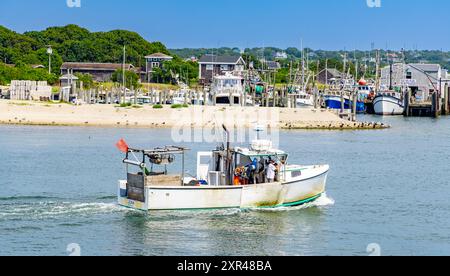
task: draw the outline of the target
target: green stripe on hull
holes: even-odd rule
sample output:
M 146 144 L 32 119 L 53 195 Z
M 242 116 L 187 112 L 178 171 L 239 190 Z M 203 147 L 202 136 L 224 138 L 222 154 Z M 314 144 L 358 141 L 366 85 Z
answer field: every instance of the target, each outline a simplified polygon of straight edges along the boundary
M 257 207 L 260 209 L 270 209 L 288 207 L 294 207 L 303 205 L 314 201 L 323 195 L 322 194 L 322 193 L 313 197 L 303 200 L 295 202 L 290 203 L 286 203 L 274 206 L 264 207 Z
M 320 194 L 311 198 L 296 202 L 290 203 L 286 203 L 281 205 L 280 207 L 293 207 L 303 205 L 311 202 L 314 201 L 319 198 L 322 194 Z

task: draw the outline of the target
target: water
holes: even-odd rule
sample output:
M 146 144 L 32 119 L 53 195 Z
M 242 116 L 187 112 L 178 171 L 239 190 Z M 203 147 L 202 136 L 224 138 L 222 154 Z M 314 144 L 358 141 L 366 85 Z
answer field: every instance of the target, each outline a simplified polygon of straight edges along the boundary
M 407 119 L 400 117 L 383 119 L 394 127 L 388 130 L 331 132 L 327 131 L 294 131 L 281 133 L 281 147 L 291 153 L 291 163 L 310 164 L 327 163 L 331 165 L 327 195 L 314 204 L 299 208 L 264 211 L 243 211 L 237 210 L 158 212 L 149 214 L 123 209 L 115 205 L 116 181 L 124 176 L 121 155 L 114 147 L 115 142 L 124 136 L 131 145 L 149 147 L 170 144 L 170 130 L 0 126 L 0 255 L 68 255 L 67 244 L 76 243 L 80 245 L 82 255 L 368 255 L 367 246 L 374 243 L 380 246 L 382 255 L 450 255 L 450 215 L 449 186 L 450 119 Z M 194 151 L 211 149 L 214 145 L 195 144 L 189 145 Z M 364 117 L 370 122 L 380 118 Z M 193 162 L 193 153 L 188 162 Z

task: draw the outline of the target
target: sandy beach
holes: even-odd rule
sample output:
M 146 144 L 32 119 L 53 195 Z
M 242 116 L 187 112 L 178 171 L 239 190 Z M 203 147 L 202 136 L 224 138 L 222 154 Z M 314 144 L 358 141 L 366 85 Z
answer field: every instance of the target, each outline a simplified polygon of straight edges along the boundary
M 21 101 L 0 100 L 0 124 L 26 125 L 83 126 L 112 127 L 140 127 L 145 128 L 178 127 L 207 128 L 224 124 L 231 127 L 251 127 L 257 125 L 276 127 L 283 129 L 328 129 L 332 130 L 355 129 L 379 129 L 389 127 L 378 123 L 349 122 L 340 118 L 334 113 L 327 110 L 271 108 L 245 107 L 212 107 L 192 106 L 188 108 L 173 109 L 168 105 L 161 109 L 155 109 L 150 106 L 129 107 L 125 108 L 112 105 L 87 105 L 77 106 L 61 103 L 61 104 Z

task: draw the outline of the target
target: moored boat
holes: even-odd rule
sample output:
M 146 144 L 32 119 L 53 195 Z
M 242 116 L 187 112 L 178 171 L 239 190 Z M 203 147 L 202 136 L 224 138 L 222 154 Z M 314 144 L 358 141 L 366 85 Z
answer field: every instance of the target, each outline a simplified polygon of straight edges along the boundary
M 251 96 L 245 93 L 244 80 L 242 77 L 233 75 L 231 72 L 226 72 L 225 75 L 219 75 L 214 77 L 210 93 L 210 101 L 214 105 L 223 105 L 240 106 L 253 105 L 253 102 Z
M 336 95 L 325 95 L 324 98 L 326 108 L 333 109 L 341 109 L 342 106 L 341 97 Z M 349 98 L 350 97 L 344 96 L 344 109 L 351 109 L 352 103 Z
M 314 96 L 303 91 L 298 94 L 297 93 L 296 103 L 297 107 L 302 108 L 313 108 L 314 106 Z
M 403 98 L 399 92 L 393 91 L 384 91 L 382 92 L 378 92 L 376 97 L 374 98 L 373 103 L 374 111 L 376 115 L 382 115 L 386 116 L 393 115 L 401 115 L 405 112 Z

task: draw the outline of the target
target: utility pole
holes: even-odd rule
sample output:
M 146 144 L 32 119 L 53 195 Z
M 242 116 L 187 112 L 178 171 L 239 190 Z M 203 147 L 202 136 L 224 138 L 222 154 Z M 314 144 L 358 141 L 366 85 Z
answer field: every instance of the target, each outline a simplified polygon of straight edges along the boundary
M 51 74 L 51 57 L 53 53 L 53 50 L 51 45 L 46 46 L 48 47 L 47 49 L 47 53 L 49 56 L 49 62 L 48 71 L 49 69 L 48 73 Z

